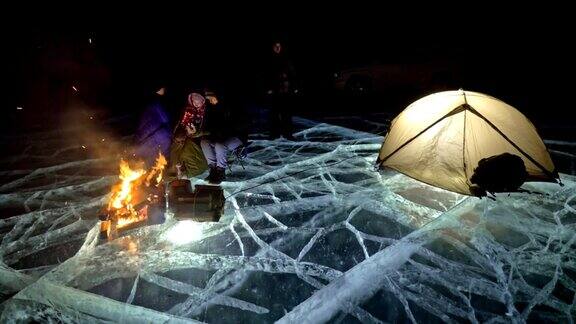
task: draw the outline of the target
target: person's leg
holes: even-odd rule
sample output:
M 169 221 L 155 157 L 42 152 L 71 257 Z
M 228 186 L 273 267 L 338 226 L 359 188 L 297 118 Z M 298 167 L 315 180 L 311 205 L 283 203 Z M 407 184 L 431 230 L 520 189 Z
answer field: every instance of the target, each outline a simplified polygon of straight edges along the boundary
M 239 147 L 242 143 L 237 137 L 227 138 L 224 142 L 215 143 L 216 165 L 221 168 L 227 168 L 227 155 L 234 150 Z
M 217 154 L 216 145 L 213 143 L 205 139 L 201 139 L 201 145 L 202 151 L 205 157 L 207 162 L 210 167 L 213 167 L 217 165 Z
M 238 138 L 237 137 L 233 137 L 228 139 L 224 142 L 224 144 L 229 152 L 231 152 L 235 150 L 242 145 L 242 141 Z
M 280 133 L 284 138 L 289 139 L 293 139 L 292 132 L 293 134 L 292 125 L 292 109 L 294 109 L 292 102 L 292 98 L 289 96 L 285 96 L 282 101 L 279 108 L 280 120 L 280 126 L 279 124 Z
M 227 157 L 229 153 L 239 147 L 242 143 L 238 138 L 234 137 L 228 139 L 223 142 L 215 143 L 215 153 L 217 162 L 215 170 L 215 177 L 211 180 L 214 180 L 214 183 L 219 183 L 225 179 L 225 170 L 227 166 Z
M 215 145 L 216 165 L 217 167 L 225 169 L 227 166 L 227 158 L 228 150 L 225 144 L 223 143 L 216 143 Z
M 225 179 L 225 169 L 227 166 L 227 159 L 226 161 L 228 151 L 226 146 L 222 142 L 217 142 L 214 147 L 215 151 L 216 161 L 216 167 L 212 170 L 214 170 L 213 177 L 210 178 L 210 183 L 219 184 Z
M 185 172 L 188 177 L 195 177 L 203 173 L 208 169 L 208 165 L 203 152 L 200 146 L 195 142 L 191 139 L 187 139 L 185 143 L 184 148 L 182 154 L 182 161 L 185 167 Z
M 209 175 L 204 179 L 210 183 L 214 183 L 217 177 L 217 162 L 216 147 L 215 143 L 209 141 L 202 138 L 201 143 L 201 147 L 204 155 L 208 164 L 210 170 Z
M 269 112 L 269 135 L 270 139 L 278 138 L 281 134 L 280 128 L 281 128 L 281 109 L 280 105 L 282 100 L 276 95 L 271 98 L 271 102 Z

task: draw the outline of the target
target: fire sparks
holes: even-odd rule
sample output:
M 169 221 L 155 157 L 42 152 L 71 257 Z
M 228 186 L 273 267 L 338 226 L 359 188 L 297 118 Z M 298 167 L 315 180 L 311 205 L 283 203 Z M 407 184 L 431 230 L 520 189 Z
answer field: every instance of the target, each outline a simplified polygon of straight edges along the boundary
M 161 183 L 163 171 L 167 163 L 165 158 L 160 152 L 156 162 L 149 173 L 144 168 L 132 168 L 127 161 L 121 159 L 120 166 L 120 183 L 116 185 L 112 188 L 112 193 L 108 205 L 107 210 L 110 216 L 117 221 L 116 227 L 120 228 L 132 223 L 141 221 L 147 219 L 147 209 L 144 205 L 142 209 L 137 207 L 140 203 L 145 203 L 151 200 L 151 194 L 147 194 L 143 185 L 148 187 L 152 179 L 156 180 L 155 187 Z

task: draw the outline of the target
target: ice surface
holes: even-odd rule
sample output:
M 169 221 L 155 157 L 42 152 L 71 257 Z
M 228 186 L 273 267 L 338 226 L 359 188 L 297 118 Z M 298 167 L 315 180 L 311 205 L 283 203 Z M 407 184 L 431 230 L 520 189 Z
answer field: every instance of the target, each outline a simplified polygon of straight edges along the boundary
M 292 322 L 484 322 L 499 323 L 537 321 L 573 322 L 576 310 L 576 178 L 563 175 L 564 186 L 540 183 L 525 184 L 526 189 L 540 193 L 499 195 L 495 201 L 468 197 L 434 188 L 390 170 L 373 171 L 373 164 L 382 141 L 380 136 L 331 125 L 297 119 L 302 129 L 296 136 L 297 141 L 253 139 L 244 168 L 236 164 L 223 186 L 227 200 L 224 216 L 219 223 L 192 224 L 169 219 L 166 223 L 136 229 L 111 242 L 99 244 L 97 215 L 115 178 L 114 160 L 86 158 L 80 148 L 65 144 L 48 134 L 36 134 L 26 138 L 25 152 L 0 161 L 5 171 L 1 171 L 0 202 L 0 323 L 33 320 L 44 322 L 113 322 L 154 323 L 192 321 L 233 323 Z

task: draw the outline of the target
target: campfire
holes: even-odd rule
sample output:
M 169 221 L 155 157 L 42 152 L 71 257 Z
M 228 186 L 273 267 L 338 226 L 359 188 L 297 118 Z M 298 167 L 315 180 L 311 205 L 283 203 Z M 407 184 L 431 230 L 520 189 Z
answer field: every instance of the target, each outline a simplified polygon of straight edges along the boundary
M 147 224 L 149 213 L 149 207 L 152 205 L 158 206 L 161 202 L 163 190 L 162 182 L 163 172 L 167 162 L 165 157 L 160 152 L 154 166 L 148 171 L 145 170 L 142 163 L 132 163 L 133 166 L 125 160 L 121 160 L 119 165 L 120 171 L 119 178 L 120 182 L 112 187 L 110 199 L 105 210 L 101 216 L 101 238 L 109 238 L 114 233 Z

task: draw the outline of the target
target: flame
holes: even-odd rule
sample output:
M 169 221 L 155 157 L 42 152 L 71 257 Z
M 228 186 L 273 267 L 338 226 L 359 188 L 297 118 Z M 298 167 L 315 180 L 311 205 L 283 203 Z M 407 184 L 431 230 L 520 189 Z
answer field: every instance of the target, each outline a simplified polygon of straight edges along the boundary
M 128 210 L 132 209 L 133 188 L 135 183 L 147 172 L 142 169 L 132 170 L 127 162 L 121 159 L 120 166 L 120 177 L 121 183 L 113 188 L 113 193 L 109 205 L 108 210 L 112 208 L 117 209 L 127 208 Z
M 147 217 L 147 211 L 146 209 L 140 212 L 136 211 L 133 209 L 128 213 L 123 215 L 123 217 L 118 217 L 117 223 L 116 226 L 117 228 L 121 228 L 132 223 L 142 221 L 146 219 Z
M 137 197 L 142 195 L 142 191 L 138 189 L 144 184 L 148 187 L 152 179 L 156 180 L 155 186 L 159 185 L 162 179 L 162 174 L 167 162 L 166 158 L 160 152 L 155 164 L 146 177 L 147 171 L 142 168 L 136 168 L 132 169 L 127 161 L 123 160 L 120 161 L 120 183 L 116 185 L 112 188 L 112 193 L 107 208 L 108 212 L 112 213 L 117 222 L 116 226 L 119 228 L 135 222 L 141 221 L 147 218 L 147 207 L 136 211 L 133 200 Z M 151 197 L 147 197 L 147 201 L 151 201 Z
M 156 174 L 156 179 L 155 177 L 156 182 L 155 186 L 159 185 L 162 179 L 164 169 L 167 164 L 167 161 L 165 157 L 159 152 L 156 162 L 154 166 L 149 174 L 146 179 L 146 186 L 149 186 L 151 181 L 154 177 Z

